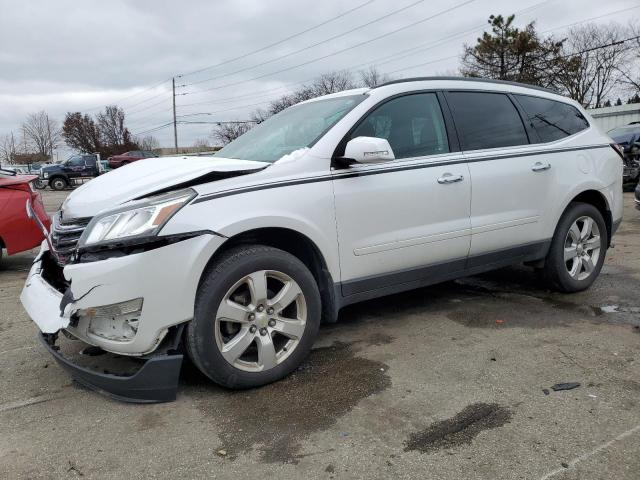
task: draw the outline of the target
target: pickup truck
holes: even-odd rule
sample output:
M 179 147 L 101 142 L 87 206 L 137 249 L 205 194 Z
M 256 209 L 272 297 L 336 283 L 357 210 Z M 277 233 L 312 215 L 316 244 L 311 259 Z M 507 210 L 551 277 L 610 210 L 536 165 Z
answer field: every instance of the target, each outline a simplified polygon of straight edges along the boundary
M 61 190 L 84 183 L 86 181 L 96 177 L 105 171 L 101 162 L 98 154 L 79 154 L 71 157 L 63 162 L 56 164 L 43 166 L 40 170 L 40 174 L 38 180 L 38 188 L 44 188 L 47 184 L 54 190 Z

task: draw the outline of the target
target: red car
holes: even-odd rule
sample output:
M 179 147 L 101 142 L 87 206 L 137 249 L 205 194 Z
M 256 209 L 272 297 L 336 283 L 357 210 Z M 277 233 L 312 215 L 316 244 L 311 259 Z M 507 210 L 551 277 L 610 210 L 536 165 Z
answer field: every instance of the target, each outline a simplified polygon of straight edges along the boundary
M 0 170 L 0 258 L 2 254 L 2 248 L 6 248 L 9 255 L 39 246 L 50 228 L 50 221 L 47 215 L 39 192 L 35 191 L 32 183 L 39 176 L 29 175 L 20 175 L 4 170 Z
M 130 151 L 119 155 L 115 155 L 108 158 L 108 163 L 110 168 L 116 168 L 141 159 L 157 157 L 155 153 L 148 151 L 139 150 L 137 151 Z

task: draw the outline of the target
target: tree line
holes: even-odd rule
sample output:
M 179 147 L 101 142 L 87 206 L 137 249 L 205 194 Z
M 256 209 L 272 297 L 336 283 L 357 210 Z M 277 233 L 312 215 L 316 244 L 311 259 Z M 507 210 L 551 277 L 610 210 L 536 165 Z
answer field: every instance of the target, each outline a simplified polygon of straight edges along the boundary
M 561 37 L 539 33 L 534 22 L 518 27 L 514 16 L 491 15 L 488 20 L 489 28 L 471 45 L 464 45 L 460 61 L 459 74 L 464 76 L 512 81 L 543 87 L 574 99 L 588 109 L 625 103 L 640 103 L 640 27 L 632 23 L 627 27 L 613 22 L 607 25 L 589 24 L 573 27 Z M 67 146 L 82 152 L 98 152 L 104 157 L 135 149 L 151 150 L 160 146 L 153 136 L 134 138 L 126 126 L 124 110 L 116 105 L 110 105 L 94 116 L 79 112 L 68 112 L 61 126 L 43 111 L 28 115 L 20 127 L 18 135 L 11 133 L 0 138 L 0 163 L 12 163 L 26 154 L 40 161 L 50 160 L 53 150 L 64 141 Z M 222 122 L 213 129 L 211 136 L 215 143 L 225 145 L 271 116 L 294 104 L 320 96 L 358 87 L 374 87 L 392 79 L 372 66 L 355 74 L 345 70 L 325 73 L 309 83 L 270 102 L 266 108 L 255 110 L 250 116 L 250 121 Z M 199 139 L 197 145 L 208 145 L 207 139 Z
M 632 24 L 627 27 L 614 23 L 606 25 L 588 24 L 571 28 L 563 37 L 545 36 L 537 32 L 534 21 L 521 28 L 515 27 L 515 16 L 491 15 L 489 19 L 490 31 L 483 33 L 473 46 L 464 45 L 461 63 L 461 73 L 465 76 L 513 81 L 545 87 L 576 100 L 586 108 L 598 108 L 611 104 L 613 94 L 629 94 L 628 101 L 637 102 L 640 89 L 640 28 Z
M 626 103 L 640 103 L 640 28 L 633 24 L 626 27 L 613 23 L 606 25 L 589 24 L 573 27 L 561 38 L 538 33 L 534 21 L 522 27 L 516 26 L 515 16 L 491 15 L 488 20 L 489 30 L 484 32 L 473 45 L 464 45 L 458 73 L 463 76 L 519 82 L 546 88 L 576 100 L 586 108 L 596 108 L 612 105 L 612 94 L 628 95 Z M 211 134 L 219 143 L 226 144 L 270 116 L 293 104 L 322 95 L 360 86 L 372 87 L 389 80 L 388 76 L 377 71 L 374 66 L 360 73 L 360 80 L 356 82 L 348 71 L 333 72 L 321 76 L 317 80 L 271 102 L 267 109 L 254 111 L 251 123 L 233 123 L 218 125 Z M 618 96 L 614 103 L 619 106 L 625 102 Z
M 82 153 L 99 153 L 102 158 L 132 150 L 151 150 L 159 148 L 159 141 L 150 135 L 134 138 L 125 124 L 125 111 L 116 105 L 108 105 L 102 111 L 93 116 L 79 112 L 68 112 L 61 126 L 44 111 L 29 114 L 21 126 L 17 135 L 12 132 L 0 138 L 0 160 L 1 164 L 42 163 L 53 160 L 53 151 L 64 143 L 69 147 Z
M 283 95 L 269 103 L 267 108 L 255 110 L 251 115 L 251 122 L 227 122 L 219 124 L 213 129 L 212 136 L 219 144 L 225 145 L 244 133 L 254 126 L 285 109 L 300 102 L 325 95 L 359 87 L 375 87 L 390 80 L 391 77 L 378 71 L 375 67 L 372 66 L 368 69 L 359 71 L 356 79 L 351 72 L 344 70 L 329 72 L 321 75 L 310 83 L 302 86 L 290 93 Z

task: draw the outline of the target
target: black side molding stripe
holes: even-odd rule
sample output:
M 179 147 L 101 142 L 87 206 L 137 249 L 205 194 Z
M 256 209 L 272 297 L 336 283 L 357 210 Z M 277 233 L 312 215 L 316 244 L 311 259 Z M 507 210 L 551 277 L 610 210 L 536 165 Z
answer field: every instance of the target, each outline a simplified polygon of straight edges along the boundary
M 434 162 L 364 170 L 341 173 L 336 173 L 318 176 L 255 185 L 230 189 L 197 197 L 191 204 L 204 202 L 228 196 L 262 190 L 336 180 L 404 171 L 465 163 L 471 163 L 539 155 L 606 148 L 610 148 L 609 144 L 587 146 L 549 149 L 502 155 L 480 156 L 468 158 L 458 157 L 453 159 Z
M 340 290 L 342 306 L 364 300 L 421 287 L 480 273 L 526 261 L 532 261 L 545 258 L 550 247 L 551 239 L 529 243 L 513 247 L 475 255 L 465 258 L 460 258 L 448 261 L 399 271 L 350 280 L 337 284 Z

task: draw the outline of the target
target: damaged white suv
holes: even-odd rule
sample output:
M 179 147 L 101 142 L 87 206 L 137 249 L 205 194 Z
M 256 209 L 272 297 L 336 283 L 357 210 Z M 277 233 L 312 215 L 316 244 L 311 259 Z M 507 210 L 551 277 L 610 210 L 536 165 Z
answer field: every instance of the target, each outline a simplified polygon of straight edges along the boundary
M 622 160 L 611 139 L 597 129 L 579 104 L 545 90 L 515 84 L 451 78 L 426 78 L 396 81 L 371 89 L 350 90 L 304 102 L 273 116 L 210 157 L 175 157 L 143 160 L 96 178 L 70 194 L 53 220 L 52 230 L 29 274 L 20 299 L 41 331 L 43 342 L 76 380 L 126 400 L 159 401 L 173 399 L 183 350 L 211 380 L 230 388 L 254 387 L 278 380 L 296 368 L 310 351 L 322 320 L 334 322 L 341 307 L 355 302 L 522 262 L 540 270 L 551 286 L 566 292 L 584 290 L 596 279 L 622 214 Z M 67 360 L 55 346 L 58 332 L 116 354 L 144 357 L 146 364 L 132 377 L 90 371 Z

